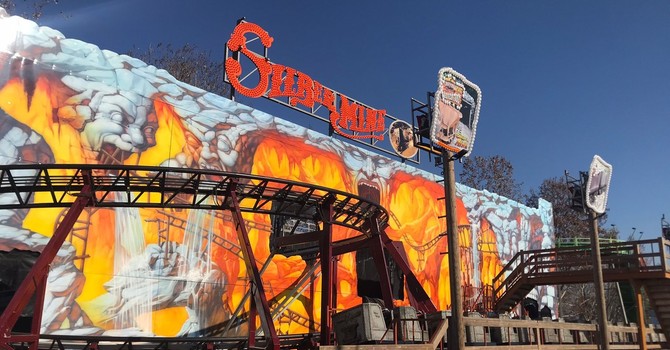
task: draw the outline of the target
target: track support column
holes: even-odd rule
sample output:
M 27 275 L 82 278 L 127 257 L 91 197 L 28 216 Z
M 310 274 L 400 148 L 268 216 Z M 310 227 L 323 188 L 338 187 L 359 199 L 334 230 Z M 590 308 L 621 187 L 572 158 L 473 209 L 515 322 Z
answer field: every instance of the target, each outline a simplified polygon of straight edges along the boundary
M 335 198 L 332 196 L 328 196 L 321 205 L 321 212 L 323 224 L 323 234 L 320 240 L 320 260 L 322 275 L 321 323 L 320 338 L 320 345 L 331 345 L 332 317 L 332 312 L 336 306 L 334 304 L 336 289 L 336 282 L 334 279 L 334 269 L 332 245 L 332 235 L 333 205 Z
M 92 205 L 93 192 L 92 181 L 90 175 L 90 170 L 83 170 L 86 183 L 66 214 L 33 266 L 22 282 L 0 317 L 0 331 L 2 335 L 0 342 L 0 348 L 7 349 L 13 349 L 11 345 L 12 341 L 20 341 L 29 343 L 30 349 L 37 349 L 39 339 L 41 314 L 43 307 L 44 293 L 49 267 L 61 246 L 73 227 L 79 216 L 86 206 Z M 31 335 L 12 336 L 11 332 L 22 311 L 36 292 L 37 294 L 35 302 L 34 315 L 38 320 L 34 320 L 31 327 Z
M 227 206 L 231 210 L 233 220 L 241 247 L 241 251 L 247 268 L 247 272 L 252 281 L 251 287 L 253 296 L 252 303 L 255 303 L 250 307 L 255 307 L 258 314 L 261 320 L 261 326 L 268 343 L 268 348 L 272 348 L 276 350 L 280 349 L 279 339 L 275 329 L 269 305 L 265 293 L 261 277 L 256 261 L 246 227 L 243 219 L 238 196 L 236 191 L 237 187 L 237 180 L 233 180 L 230 184 L 227 195 Z M 251 322 L 255 322 L 255 320 L 249 319 L 251 330 Z M 255 334 L 250 334 L 249 337 L 255 337 Z
M 379 226 L 378 217 L 373 217 L 371 220 L 371 227 L 372 239 L 369 244 L 370 249 L 379 275 L 381 291 L 386 308 L 393 311 L 393 298 L 388 267 L 386 263 L 386 256 L 384 250 L 384 245 L 382 240 L 381 231 Z
M 426 313 L 432 313 L 437 311 L 436 307 L 411 269 L 408 263 L 404 258 L 403 255 L 393 243 L 384 230 L 380 232 L 382 241 L 389 254 L 393 259 L 404 274 L 406 279 L 407 289 L 409 293 L 413 296 L 416 301 L 416 305 L 412 305 L 420 311 Z

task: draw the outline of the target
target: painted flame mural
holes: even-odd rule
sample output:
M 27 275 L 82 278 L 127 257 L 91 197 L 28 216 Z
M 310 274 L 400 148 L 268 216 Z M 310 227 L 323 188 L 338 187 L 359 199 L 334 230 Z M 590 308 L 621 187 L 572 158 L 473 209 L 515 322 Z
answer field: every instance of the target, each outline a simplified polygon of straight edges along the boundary
M 414 272 L 439 309 L 448 309 L 449 290 L 445 232 L 443 193 L 438 177 L 175 80 L 166 72 L 138 60 L 71 39 L 54 30 L 17 17 L 10 17 L 0 8 L 0 164 L 49 163 L 134 164 L 212 169 L 264 175 L 320 185 L 378 200 L 392 215 L 388 236 L 402 242 Z M 143 335 L 169 336 L 211 334 L 237 335 L 245 331 L 245 322 L 231 322 L 232 314 L 244 314 L 248 306 L 247 292 L 249 282 L 229 213 L 200 210 L 139 209 L 133 208 L 86 209 L 51 268 L 41 332 L 66 334 Z M 458 185 L 458 219 L 466 300 L 476 302 L 479 288 L 488 284 L 517 251 L 553 247 L 551 204 L 541 200 L 536 210 L 496 195 Z M 321 279 L 318 270 L 311 271 L 311 263 L 298 256 L 273 255 L 269 242 L 273 224 L 267 214 L 245 214 L 249 234 L 271 304 L 283 306 L 274 319 L 279 333 L 302 333 L 319 328 Z M 63 209 L 0 210 L 0 250 L 41 250 L 62 218 Z M 338 308 L 344 309 L 358 304 L 355 254 L 346 254 L 338 260 Z M 552 307 L 556 294 L 551 286 L 535 290 L 531 296 Z M 334 233 L 338 239 L 355 234 L 339 226 Z

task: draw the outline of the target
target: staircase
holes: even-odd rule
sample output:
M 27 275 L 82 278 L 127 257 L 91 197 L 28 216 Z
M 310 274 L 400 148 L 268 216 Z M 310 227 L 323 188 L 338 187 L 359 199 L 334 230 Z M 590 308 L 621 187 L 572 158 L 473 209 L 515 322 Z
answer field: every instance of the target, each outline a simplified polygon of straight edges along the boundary
M 514 285 L 512 289 L 506 292 L 508 293 L 505 298 L 501 299 L 499 303 L 496 303 L 495 308 L 496 312 L 500 313 L 509 312 L 523 300 L 536 286 L 536 285 L 529 283 L 527 281 L 521 281 Z
M 666 278 L 661 279 L 652 279 L 643 281 L 642 285 L 649 299 L 651 306 L 655 313 L 662 330 L 666 337 L 666 339 L 670 339 L 670 279 Z
M 593 283 L 593 273 L 590 246 L 576 246 L 532 251 L 519 251 L 493 280 L 494 290 L 494 309 L 500 313 L 510 311 L 524 299 L 529 292 L 538 286 L 583 283 Z M 670 240 L 660 239 L 600 244 L 603 278 L 605 282 L 629 282 L 640 284 L 645 290 L 667 339 L 670 339 Z

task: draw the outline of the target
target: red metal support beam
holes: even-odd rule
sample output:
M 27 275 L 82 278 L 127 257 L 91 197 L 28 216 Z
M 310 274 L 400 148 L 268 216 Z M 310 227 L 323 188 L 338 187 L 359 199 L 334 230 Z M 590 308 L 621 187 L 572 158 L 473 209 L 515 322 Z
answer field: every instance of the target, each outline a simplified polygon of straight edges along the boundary
M 256 335 L 257 326 L 256 325 L 256 319 L 258 315 L 257 309 L 254 297 L 254 291 L 252 288 L 250 291 L 252 295 L 251 302 L 250 300 L 250 305 L 248 317 L 248 344 L 249 348 L 255 347 Z
M 388 267 L 386 263 L 386 257 L 384 251 L 384 245 L 377 218 L 372 218 L 371 229 L 372 238 L 370 241 L 369 246 L 379 277 L 382 296 L 386 307 L 390 310 L 393 310 L 393 298 Z
M 256 261 L 246 227 L 243 219 L 238 196 L 236 191 L 237 187 L 237 180 L 232 180 L 229 187 L 228 200 L 227 204 L 232 213 L 233 222 L 237 231 L 242 253 L 252 285 L 251 285 L 253 297 L 252 301 L 261 320 L 261 326 L 268 343 L 268 347 L 276 350 L 280 350 L 280 342 L 273 322 L 270 308 L 265 293 L 261 277 Z M 253 328 L 251 322 L 255 322 L 255 317 L 252 321 L 251 317 L 249 320 L 249 330 Z M 249 338 L 256 335 L 249 334 Z
M 331 281 L 332 279 L 331 290 L 333 291 L 331 299 L 331 318 L 333 313 L 337 310 L 337 300 L 338 292 L 337 294 L 338 286 L 338 267 L 339 257 L 333 254 L 332 259 L 332 275 Z M 331 325 L 332 327 L 332 322 Z
M 333 243 L 333 255 L 337 256 L 352 252 L 354 252 L 364 246 L 367 246 L 372 239 L 372 238 L 365 236 L 358 236 L 350 238 L 344 239 Z
M 88 180 L 75 200 L 31 269 L 22 282 L 0 317 L 0 331 L 2 335 L 0 342 L 0 348 L 13 349 L 11 345 L 13 338 L 11 332 L 22 311 L 30 301 L 33 295 L 37 292 L 34 309 L 34 317 L 41 320 L 44 296 L 44 288 L 50 265 L 84 208 L 93 203 L 93 196 L 92 183 L 89 170 L 83 170 L 84 176 Z M 32 349 L 36 349 L 38 343 L 40 331 L 39 320 L 34 320 L 31 329 L 32 334 L 20 336 L 27 341 Z
M 46 274 L 40 278 L 42 279 L 37 286 L 35 294 L 35 298 L 33 310 L 33 318 L 31 326 L 31 334 L 35 334 L 38 335 L 37 340 L 39 340 L 39 336 L 41 329 L 41 324 L 44 301 L 46 291 L 47 279 L 48 270 Z M 38 346 L 38 341 L 34 341 L 36 342 L 30 344 L 30 350 L 37 350 Z
M 336 199 L 332 196 L 328 196 L 322 205 L 321 212 L 323 222 L 322 235 L 320 243 L 320 258 L 322 281 L 321 320 L 320 341 L 320 345 L 331 345 L 332 315 L 333 306 L 335 299 L 334 295 L 336 290 L 334 274 L 334 270 L 332 244 L 332 220 L 334 212 L 333 208 L 333 204 Z
M 406 279 L 407 287 L 408 292 L 411 294 L 416 302 L 416 305 L 413 305 L 416 309 L 425 313 L 429 313 L 438 312 L 436 307 L 411 269 L 407 261 L 403 257 L 403 255 L 393 243 L 384 230 L 380 232 L 382 241 L 389 254 L 397 264 L 404 274 Z

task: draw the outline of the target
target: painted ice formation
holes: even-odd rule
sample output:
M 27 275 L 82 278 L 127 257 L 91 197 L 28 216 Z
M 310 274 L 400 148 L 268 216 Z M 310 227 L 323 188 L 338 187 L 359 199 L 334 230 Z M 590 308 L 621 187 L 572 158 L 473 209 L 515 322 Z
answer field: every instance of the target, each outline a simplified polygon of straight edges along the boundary
M 117 54 L 64 36 L 57 31 L 0 11 L 0 164 L 37 163 L 139 164 L 235 171 L 317 184 L 368 197 L 382 204 L 393 216 L 387 231 L 392 239 L 402 241 L 412 269 L 440 310 L 449 308 L 448 270 L 445 233 L 443 190 L 437 176 L 376 154 L 175 80 L 169 73 L 127 56 Z M 226 213 L 203 211 L 119 208 L 85 210 L 51 270 L 42 325 L 43 333 L 170 336 L 212 334 L 240 334 L 245 322 L 232 322 L 232 314 L 245 314 L 249 280 L 239 250 L 235 229 Z M 500 196 L 458 185 L 458 225 L 461 236 L 462 270 L 466 299 L 475 303 L 479 292 L 520 249 L 550 248 L 554 241 L 551 205 L 541 199 L 539 208 L 530 208 Z M 299 256 L 273 254 L 268 243 L 273 226 L 268 215 L 244 214 L 256 258 L 267 265 L 262 275 L 271 305 L 283 305 L 274 320 L 279 333 L 302 333 L 318 327 L 319 311 L 313 302 L 320 294 L 321 280 L 317 271 L 312 279 L 301 278 L 313 266 Z M 59 209 L 0 210 L 0 246 L 3 250 L 20 249 L 40 251 L 63 215 Z M 361 303 L 357 290 L 356 257 L 353 253 L 342 256 L 338 264 L 338 309 Z M 535 290 L 533 296 L 552 307 L 556 296 L 553 287 Z M 337 227 L 335 234 L 342 237 L 353 234 L 347 229 Z M 15 201 L 11 196 L 3 196 L 1 201 Z

